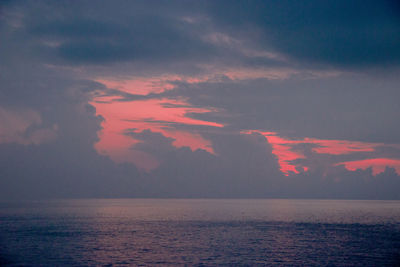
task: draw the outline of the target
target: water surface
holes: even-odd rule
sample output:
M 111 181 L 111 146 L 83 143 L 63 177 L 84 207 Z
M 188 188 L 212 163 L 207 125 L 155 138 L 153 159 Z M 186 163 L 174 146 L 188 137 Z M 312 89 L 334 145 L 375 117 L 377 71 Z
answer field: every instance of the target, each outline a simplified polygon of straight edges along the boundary
M 172 265 L 218 266 L 225 265 L 252 266 L 256 265 L 297 266 L 301 265 L 314 266 L 393 266 L 400 263 L 400 201 L 300 200 L 272 199 L 265 200 L 163 199 L 91 199 L 89 200 L 61 200 L 18 202 L 0 202 L 0 265 L 21 266 L 47 266 L 148 265 Z

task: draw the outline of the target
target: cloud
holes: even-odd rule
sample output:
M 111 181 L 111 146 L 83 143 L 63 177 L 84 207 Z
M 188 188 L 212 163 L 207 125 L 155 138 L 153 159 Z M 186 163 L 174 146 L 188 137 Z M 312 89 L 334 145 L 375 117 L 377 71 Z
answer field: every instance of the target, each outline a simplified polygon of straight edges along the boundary
M 175 59 L 182 60 L 194 59 L 200 60 L 205 56 L 210 57 L 214 52 L 214 47 L 202 41 L 197 36 L 202 34 L 201 28 L 191 27 L 192 23 L 186 22 L 182 17 L 188 14 L 181 9 L 176 8 L 178 3 L 172 3 L 172 7 L 161 2 L 157 2 L 157 9 L 150 8 L 147 3 L 135 2 L 119 2 L 119 4 L 111 4 L 104 1 L 95 5 L 89 1 L 84 1 L 80 3 L 69 3 L 67 8 L 64 3 L 43 2 L 32 4 L 27 4 L 23 8 L 24 14 L 25 30 L 42 52 L 63 59 L 66 63 L 79 64 L 104 64 L 117 62 L 138 61 L 157 62 Z M 49 15 L 45 17 L 36 15 L 40 8 L 44 12 L 48 11 Z M 82 11 L 86 8 L 91 10 L 90 14 Z
M 380 143 L 371 143 L 343 140 L 327 140 L 311 138 L 297 139 L 289 139 L 279 136 L 274 132 L 265 132 L 254 130 L 250 130 L 241 132 L 244 134 L 258 133 L 264 136 L 272 146 L 273 150 L 272 153 L 277 156 L 281 171 L 286 175 L 303 172 L 315 168 L 343 165 L 349 170 L 364 169 L 371 167 L 374 175 L 383 172 L 386 167 L 394 167 L 400 176 L 400 146 Z
M 355 161 L 342 162 L 337 164 L 338 165 L 342 165 L 346 166 L 346 168 L 350 170 L 365 169 L 371 167 L 374 175 L 381 173 L 385 171 L 386 167 L 390 167 L 394 169 L 395 169 L 396 173 L 400 175 L 400 160 L 398 159 L 382 158 L 375 158 L 371 159 L 367 159 Z
M 138 187 L 132 182 L 140 176 L 135 166 L 118 165 L 95 151 L 93 145 L 98 139 L 97 133 L 101 128 L 102 118 L 96 115 L 94 108 L 88 103 L 94 93 L 104 88 L 99 84 L 81 77 L 72 70 L 56 68 L 49 63 L 49 57 L 39 57 L 32 48 L 30 39 L 20 28 L 19 20 L 26 14 L 15 12 L 4 17 L 13 17 L 13 25 L 2 23 L 0 29 L 0 51 L 2 59 L 0 63 L 0 122 L 1 135 L 0 150 L 0 194 L 2 199 L 76 197 L 132 196 Z M 12 8 L 17 3 L 10 3 Z
M 393 145 L 400 144 L 398 73 L 399 54 L 397 10 L 387 1 L 347 2 L 343 1 L 321 2 L 256 1 L 238 2 L 208 1 L 192 3 L 181 2 L 109 1 L 52 2 L 46 1 L 24 2 L 1 3 L 0 30 L 0 135 L 0 189 L 2 197 L 236 197 L 309 197 L 400 198 L 393 188 L 398 188 L 398 177 L 394 169 L 388 167 L 380 174 L 362 164 L 369 159 L 399 159 L 399 150 Z M 320 142 L 293 146 L 285 152 L 294 152 L 294 158 L 287 158 L 287 163 L 297 165 L 286 178 L 280 170 L 282 162 L 274 153 L 274 144 L 260 134 L 242 135 L 245 130 L 268 131 L 292 140 L 308 138 Z M 366 142 L 383 144 L 372 148 L 362 146 Z M 353 168 L 338 164 L 353 161 Z M 333 140 L 347 140 L 345 146 Z
M 222 127 L 224 125 L 208 121 L 192 119 L 188 114 L 205 113 L 210 112 L 212 109 L 202 108 L 195 108 L 190 106 L 183 99 L 176 99 L 160 98 L 131 101 L 101 101 L 102 97 L 93 99 L 92 105 L 96 108 L 96 113 L 104 118 L 102 124 L 103 128 L 99 134 L 101 138 L 95 145 L 96 148 L 101 154 L 110 156 L 114 160 L 118 162 L 134 162 L 138 167 L 150 170 L 157 164 L 147 155 L 139 154 L 135 151 L 128 149 L 138 141 L 127 137 L 125 131 L 133 128 L 139 131 L 149 129 L 175 139 L 173 145 L 178 147 L 187 146 L 194 150 L 200 148 L 213 153 L 213 151 L 209 141 L 205 139 L 200 135 L 198 130 L 188 128 L 184 129 L 182 125 L 193 126 L 197 126 L 205 128 Z
M 203 120 L 214 121 L 241 130 L 253 129 L 276 132 L 280 135 L 296 138 L 306 137 L 324 139 L 362 141 L 367 142 L 399 143 L 400 128 L 397 122 L 397 114 L 400 114 L 400 107 L 397 102 L 400 92 L 396 89 L 399 80 L 395 77 L 378 79 L 359 74 L 348 75 L 344 74 L 336 77 L 308 79 L 295 78 L 284 80 L 255 79 L 236 81 L 231 80 L 223 81 L 213 81 L 196 84 L 179 84 L 176 89 L 165 92 L 161 96 L 168 97 L 179 96 L 186 97 L 188 102 L 196 107 L 206 106 L 215 108 L 217 112 L 194 114 L 193 118 Z
M 400 50 L 398 46 L 400 39 L 400 10 L 396 1 L 317 1 L 252 1 L 244 3 L 227 1 L 211 2 L 209 11 L 214 14 L 213 18 L 220 22 L 222 28 L 227 29 L 233 33 L 243 34 L 256 32 L 261 47 L 272 49 L 301 62 L 312 64 L 324 64 L 349 68 L 358 68 L 396 65 L 400 64 Z
M 178 148 L 172 145 L 173 140 L 162 135 L 148 130 L 140 132 L 131 132 L 130 136 L 141 141 L 132 148 L 137 149 L 156 156 L 160 163 L 158 167 L 148 174 L 148 192 L 153 192 L 154 196 L 173 197 L 263 197 L 267 196 L 276 189 L 277 181 L 281 175 L 279 171 L 276 159 L 271 153 L 271 148 L 262 136 L 257 135 L 247 136 L 223 132 L 207 135 L 212 141 L 215 155 L 201 149 L 193 151 L 187 147 Z
M 122 1 L 112 4 L 102 0 L 95 5 L 89 1 L 74 3 L 40 1 L 22 4 L 17 2 L 6 5 L 3 19 L 4 25 L 8 25 L 8 38 L 25 42 L 26 50 L 34 53 L 56 65 L 86 66 L 92 72 L 110 72 L 109 66 L 113 66 L 112 73 L 152 72 L 189 73 L 193 74 L 211 67 L 229 67 L 233 66 L 249 69 L 267 68 L 314 69 L 328 68 L 362 70 L 366 68 L 395 67 L 399 65 L 400 53 L 398 46 L 400 32 L 399 9 L 395 1 L 340 1 L 323 2 L 317 1 L 298 2 L 286 1 L 248 1 L 244 4 L 236 1 L 204 1 L 195 4 L 178 1 L 174 1 L 167 4 L 163 1 L 147 2 L 130 2 Z M 40 17 L 41 12 L 49 15 Z M 152 8 L 151 5 L 157 5 L 157 9 Z
M 325 170 L 318 169 L 313 171 L 301 173 L 295 177 L 290 176 L 282 181 L 282 187 L 284 189 L 281 195 L 286 196 L 302 198 L 321 198 L 357 199 L 399 199 L 399 191 L 393 189 L 400 185 L 400 180 L 394 169 L 387 167 L 384 172 L 374 176 L 371 169 L 350 171 L 347 170 L 343 167 L 338 166 Z
M 8 32 L 8 37 L 23 42 L 27 52 L 34 53 L 51 64 L 74 67 L 85 66 L 84 70 L 93 73 L 107 73 L 132 75 L 132 72 L 144 74 L 151 72 L 166 73 L 183 73 L 190 74 L 207 71 L 208 68 L 237 66 L 247 67 L 287 67 L 288 63 L 277 55 L 264 50 L 257 49 L 253 44 L 255 40 L 248 40 L 244 36 L 234 37 L 230 33 L 217 30 L 216 20 L 211 17 L 206 7 L 206 3 L 189 4 L 181 1 L 168 3 L 156 1 L 157 9 L 152 8 L 148 2 L 120 2 L 114 5 L 102 0 L 95 6 L 89 1 L 83 1 L 79 3 L 70 3 L 66 5 L 62 2 L 55 3 L 44 1 L 40 1 L 35 3 L 17 4 L 7 8 L 9 16 L 5 17 L 4 24 L 13 29 Z M 37 16 L 42 12 L 49 16 Z M 82 10 L 92 10 L 88 14 Z
M 50 141 L 56 138 L 57 130 L 57 125 L 55 125 L 51 128 L 41 128 L 40 126 L 42 122 L 41 116 L 36 112 L 30 109 L 26 109 L 18 110 L 12 109 L 12 110 L 4 108 L 0 106 L 0 143 L 16 143 L 26 145 L 31 144 L 35 144 L 37 145 L 45 142 Z
M 395 169 L 387 167 L 380 173 L 373 173 L 372 167 L 348 171 L 344 166 L 332 164 L 336 155 L 322 155 L 312 151 L 312 147 L 307 146 L 303 147 L 303 152 L 306 156 L 309 169 L 296 174 L 292 173 L 288 176 L 283 176 L 279 169 L 278 160 L 272 153 L 272 147 L 264 137 L 256 133 L 249 135 L 234 134 L 222 131 L 207 135 L 214 145 L 215 155 L 202 150 L 193 151 L 186 147 L 178 148 L 172 145 L 173 139 L 151 131 L 147 130 L 140 132 L 131 132 L 130 136 L 141 141 L 133 147 L 156 156 L 160 161 L 159 166 L 147 175 L 144 190 L 151 196 L 174 197 L 284 197 L 317 198 L 396 199 L 400 197 L 398 190 L 394 190 L 400 185 L 400 178 L 396 173 Z

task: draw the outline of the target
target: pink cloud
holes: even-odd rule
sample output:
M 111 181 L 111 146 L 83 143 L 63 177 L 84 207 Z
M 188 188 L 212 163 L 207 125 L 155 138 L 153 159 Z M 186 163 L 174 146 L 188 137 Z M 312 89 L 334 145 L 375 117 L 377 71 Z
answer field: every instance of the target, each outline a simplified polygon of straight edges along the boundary
M 303 140 L 306 143 L 311 143 L 316 144 L 319 146 L 312 149 L 314 152 L 322 154 L 331 154 L 336 155 L 347 154 L 357 152 L 374 152 L 375 148 L 384 144 L 378 143 L 372 143 L 352 141 L 342 140 L 327 140 L 311 139 L 307 138 Z
M 354 170 L 360 169 L 364 169 L 364 170 L 370 167 L 372 168 L 373 175 L 376 175 L 380 173 L 384 172 L 386 167 L 391 167 L 395 169 L 398 175 L 399 174 L 400 176 L 400 159 L 380 158 L 372 158 L 374 159 L 369 159 L 354 161 L 352 161 L 342 162 L 335 165 L 343 165 L 349 170 L 356 171 Z
M 132 150 L 131 148 L 137 141 L 123 134 L 128 129 L 134 129 L 140 131 L 147 129 L 161 133 L 176 140 L 172 144 L 177 147 L 188 146 L 193 150 L 202 149 L 214 153 L 210 142 L 197 133 L 179 130 L 168 126 L 172 123 L 191 125 L 199 125 L 213 127 L 223 127 L 223 125 L 213 122 L 194 119 L 186 115 L 190 113 L 206 113 L 215 110 L 203 108 L 193 108 L 183 99 L 153 99 L 127 102 L 115 101 L 118 97 L 108 97 L 96 97 L 91 103 L 96 107 L 97 114 L 103 116 L 105 120 L 102 125 L 103 129 L 100 135 L 100 140 L 95 146 L 98 152 L 108 155 L 117 162 L 131 161 L 144 169 L 153 169 L 157 164 L 156 160 L 150 155 L 146 155 L 142 152 Z M 96 79 L 108 87 L 132 94 L 145 95 L 153 93 L 159 93 L 175 88 L 174 81 L 180 81 L 190 83 L 199 83 L 212 80 L 221 75 L 236 80 L 254 78 L 285 79 L 292 75 L 298 73 L 294 70 L 276 69 L 253 70 L 247 69 L 227 69 L 223 70 L 212 70 L 209 74 L 193 77 L 189 76 L 165 75 L 157 77 L 137 78 L 121 80 L 113 79 Z M 372 143 L 342 140 L 331 140 L 308 138 L 294 140 L 281 137 L 275 132 L 266 132 L 253 130 L 242 133 L 249 133 L 256 132 L 263 135 L 271 145 L 279 163 L 281 171 L 286 175 L 303 171 L 308 171 L 310 166 L 293 162 L 299 159 L 306 159 L 305 155 L 294 147 L 298 144 L 314 144 L 312 151 L 318 154 L 341 155 L 355 153 L 369 152 L 373 153 L 377 147 L 385 145 L 381 143 Z M 383 168 L 371 159 L 362 163 L 374 167 L 374 172 Z M 340 163 L 350 170 L 354 169 L 357 163 L 350 164 Z M 379 161 L 383 164 L 389 161 Z
M 223 127 L 223 125 L 218 123 L 194 119 L 186 116 L 189 113 L 206 113 L 211 111 L 210 109 L 189 107 L 191 106 L 183 100 L 167 99 L 153 99 L 128 102 L 108 101 L 113 98 L 97 98 L 91 104 L 95 106 L 97 114 L 103 116 L 105 119 L 102 124 L 103 129 L 99 135 L 100 141 L 94 145 L 96 149 L 99 153 L 110 156 L 115 162 L 133 162 L 140 168 L 146 170 L 150 170 L 156 167 L 158 163 L 152 156 L 144 152 L 133 150 L 132 146 L 138 142 L 131 137 L 124 135 L 127 129 L 133 129 L 138 132 L 149 128 L 151 131 L 161 133 L 165 136 L 175 139 L 173 145 L 177 147 L 187 146 L 194 150 L 199 149 L 203 149 L 211 153 L 214 153 L 210 142 L 204 138 L 199 134 L 181 130 L 177 130 L 172 127 L 168 127 L 168 124 L 175 123 L 189 125 L 196 125 L 216 127 Z M 96 102 L 96 100 L 108 100 L 104 102 Z
M 152 93 L 160 93 L 166 90 L 174 89 L 174 86 L 167 81 L 172 80 L 176 79 L 175 75 L 167 78 L 158 77 L 140 78 L 120 80 L 112 79 L 98 79 L 95 81 L 102 83 L 108 88 L 115 89 L 132 94 L 145 95 Z
M 305 155 L 294 149 L 294 145 L 301 144 L 314 144 L 318 147 L 313 147 L 312 151 L 319 154 L 341 155 L 359 152 L 374 152 L 377 147 L 385 145 L 381 143 L 373 143 L 353 141 L 343 140 L 328 140 L 311 138 L 307 138 L 296 140 L 284 138 L 279 136 L 274 132 L 266 132 L 255 130 L 251 130 L 249 131 L 243 131 L 244 134 L 258 133 L 263 135 L 271 145 L 273 150 L 273 154 L 276 155 L 281 170 L 285 175 L 289 175 L 291 172 L 295 173 L 299 173 L 298 169 L 308 170 L 310 166 L 305 166 L 293 163 L 294 160 L 305 158 Z M 363 160 L 342 162 L 334 165 L 343 165 L 349 170 L 353 171 L 357 169 L 365 169 L 369 167 L 372 167 L 374 175 L 383 172 L 386 166 L 394 167 L 400 175 L 400 159 L 376 158 Z

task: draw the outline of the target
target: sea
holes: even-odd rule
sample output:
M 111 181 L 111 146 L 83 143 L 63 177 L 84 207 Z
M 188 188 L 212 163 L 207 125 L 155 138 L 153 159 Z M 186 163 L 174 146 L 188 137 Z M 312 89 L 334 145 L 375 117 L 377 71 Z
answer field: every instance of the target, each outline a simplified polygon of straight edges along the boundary
M 74 199 L 62 200 L 53 200 L 0 202 L 0 266 L 400 266 L 400 201 L 350 200 L 258 199 Z

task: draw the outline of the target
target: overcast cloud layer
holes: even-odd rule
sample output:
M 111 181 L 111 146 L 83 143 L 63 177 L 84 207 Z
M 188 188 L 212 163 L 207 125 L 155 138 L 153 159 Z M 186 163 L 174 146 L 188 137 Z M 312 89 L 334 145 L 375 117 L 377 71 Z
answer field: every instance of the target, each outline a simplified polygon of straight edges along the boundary
M 255 197 L 400 199 L 400 138 L 400 77 L 400 5 L 395 1 L 317 1 L 3 1 L 0 5 L 0 195 L 4 198 L 85 197 Z

